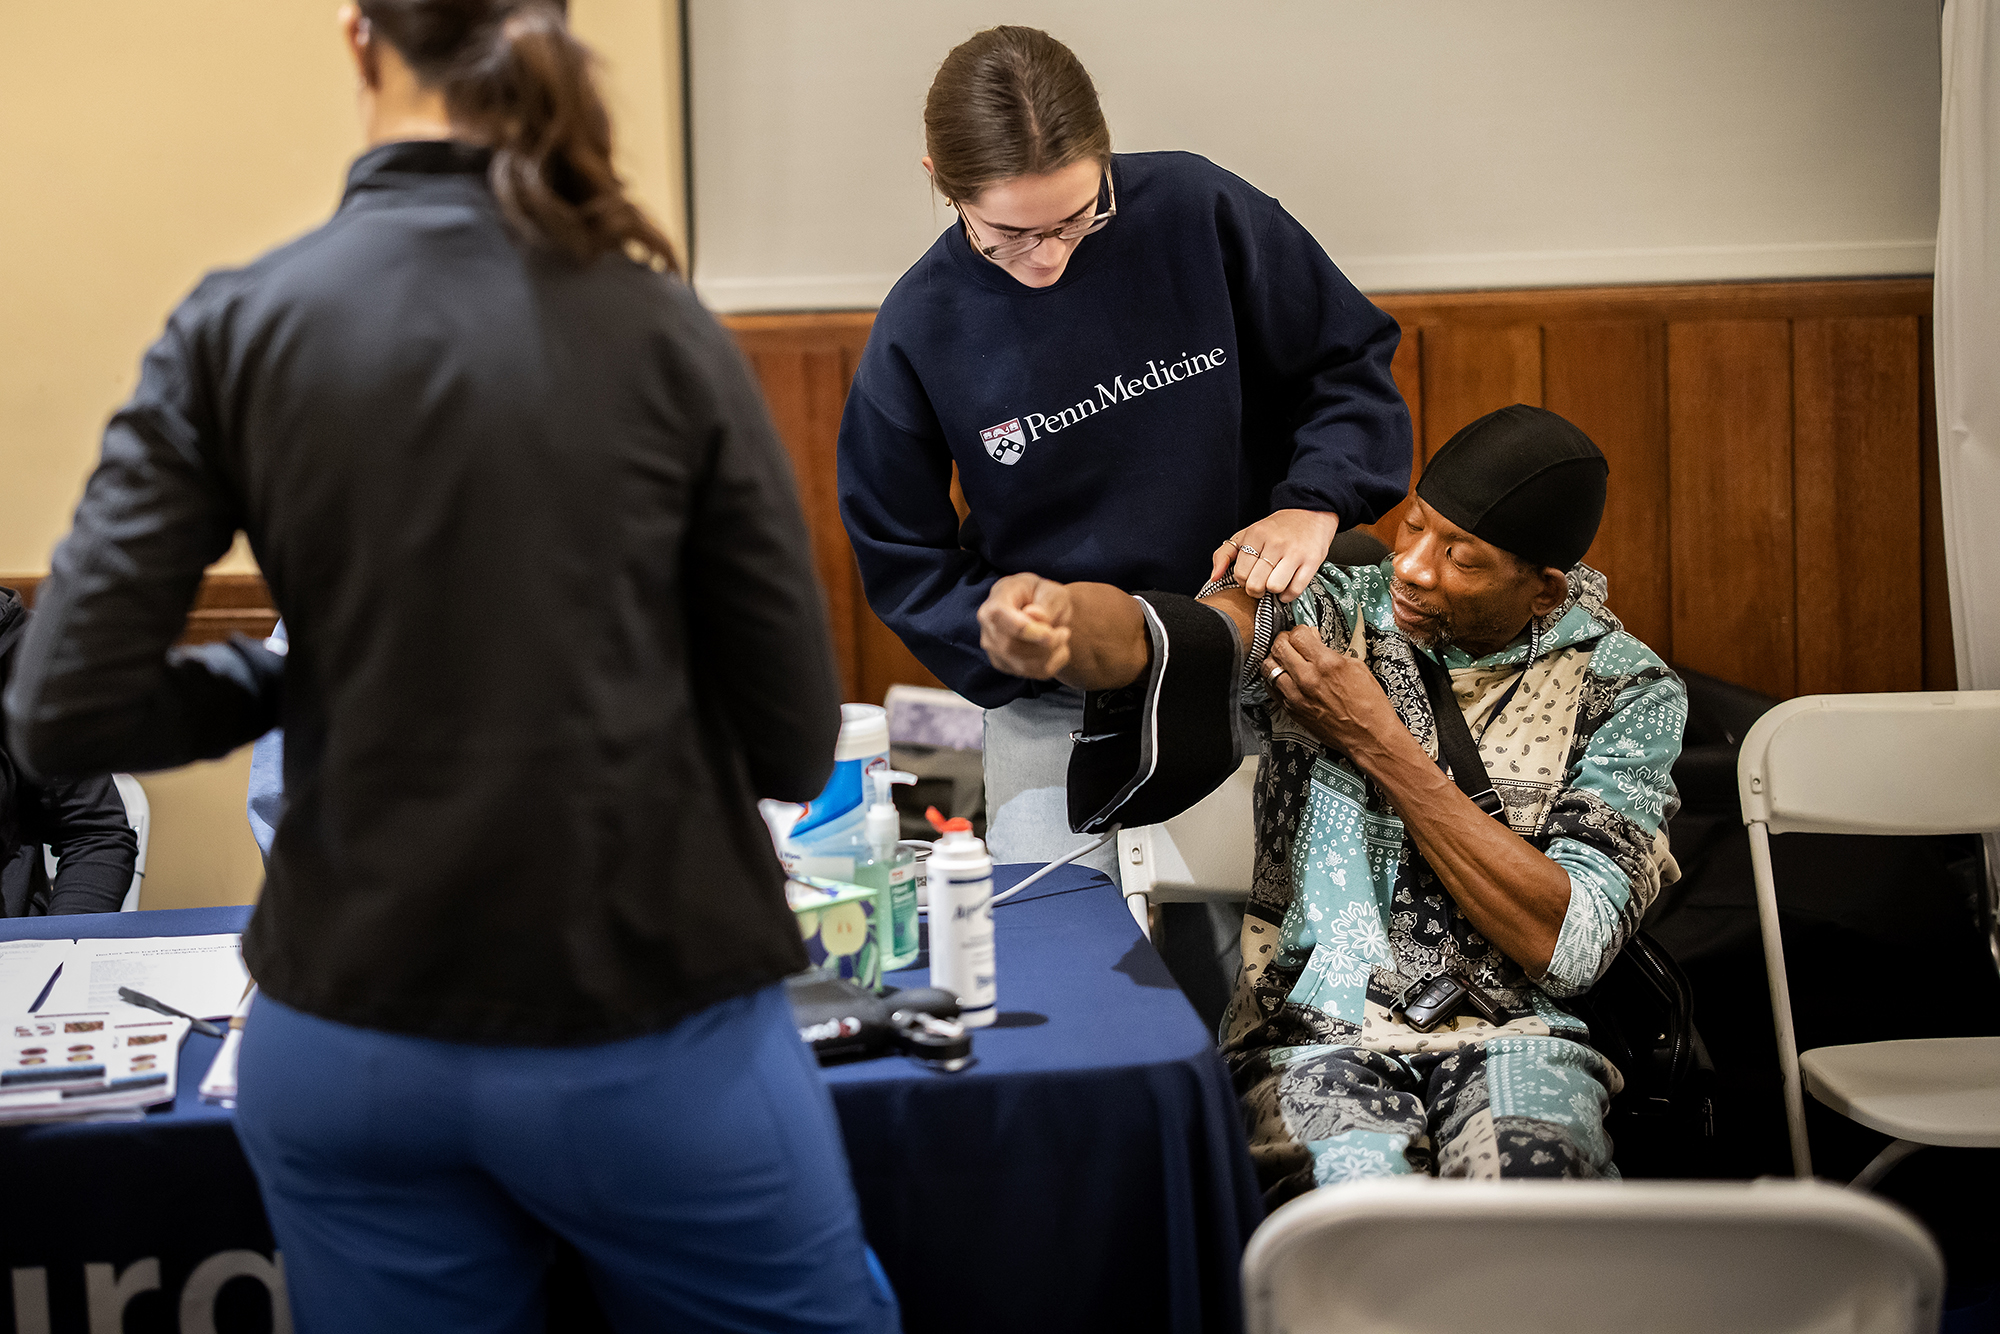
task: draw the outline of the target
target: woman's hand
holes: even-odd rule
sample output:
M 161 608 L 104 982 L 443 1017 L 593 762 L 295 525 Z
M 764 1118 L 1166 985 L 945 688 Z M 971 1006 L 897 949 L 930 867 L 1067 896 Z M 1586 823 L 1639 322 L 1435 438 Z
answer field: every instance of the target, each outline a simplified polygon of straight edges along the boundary
M 982 647 L 994 667 L 1015 676 L 1042 681 L 1056 677 L 1070 662 L 1072 602 L 1069 586 L 1029 573 L 1006 576 L 996 582 L 978 613 Z
M 1372 774 L 1371 759 L 1386 746 L 1413 740 L 1373 673 L 1360 659 L 1325 646 L 1316 627 L 1300 626 L 1279 634 L 1262 666 L 1269 690 L 1283 698 L 1291 713 L 1321 740 L 1341 750 Z
M 1305 590 L 1324 562 L 1331 543 L 1340 526 L 1336 514 L 1298 509 L 1281 510 L 1251 525 L 1217 548 L 1212 558 L 1211 582 L 1230 570 L 1238 583 L 1255 598 L 1274 592 L 1287 605 Z

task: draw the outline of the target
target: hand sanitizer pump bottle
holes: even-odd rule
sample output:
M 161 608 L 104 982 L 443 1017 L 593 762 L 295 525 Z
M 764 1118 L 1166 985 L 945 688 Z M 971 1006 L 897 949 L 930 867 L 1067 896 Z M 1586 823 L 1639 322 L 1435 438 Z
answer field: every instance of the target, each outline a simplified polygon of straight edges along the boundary
M 868 858 L 855 867 L 855 882 L 878 890 L 876 920 L 880 924 L 884 971 L 910 967 L 919 955 L 915 852 L 900 846 L 900 820 L 892 799 L 893 784 L 915 784 L 916 775 L 884 768 L 868 773 L 874 797 L 865 817 L 865 833 L 868 846 Z
M 972 834 L 969 821 L 961 818 L 945 820 L 933 807 L 928 816 L 940 834 L 928 863 L 931 985 L 957 997 L 962 1009 L 957 1021 L 970 1029 L 991 1025 L 998 1015 L 992 906 L 992 863 L 983 841 Z

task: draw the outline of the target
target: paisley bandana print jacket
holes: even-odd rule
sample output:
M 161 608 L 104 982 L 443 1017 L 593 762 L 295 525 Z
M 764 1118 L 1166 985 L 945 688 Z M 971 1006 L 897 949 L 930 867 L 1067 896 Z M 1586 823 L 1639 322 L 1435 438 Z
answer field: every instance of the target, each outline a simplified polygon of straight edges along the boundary
M 1241 936 L 1242 969 L 1220 1034 L 1242 1091 L 1317 1048 L 1346 1047 L 1393 1053 L 1436 1051 L 1507 1036 L 1558 1036 L 1587 1041 L 1587 1028 L 1561 1002 L 1586 991 L 1609 965 L 1662 886 L 1678 877 L 1662 828 L 1679 804 L 1670 773 L 1681 746 L 1687 699 L 1680 679 L 1606 610 L 1604 576 L 1580 564 L 1571 571 L 1566 603 L 1534 626 L 1532 656 L 1528 637 L 1477 661 L 1450 647 L 1443 653 L 1452 686 L 1513 830 L 1566 870 L 1573 888 L 1548 972 L 1533 977 L 1476 932 L 1420 855 L 1385 793 L 1343 754 L 1320 743 L 1292 716 L 1258 671 L 1272 633 L 1286 621 L 1317 627 L 1325 643 L 1365 660 L 1410 732 L 1435 757 L 1438 738 L 1410 644 L 1393 625 L 1387 561 L 1380 567 L 1326 566 L 1289 609 L 1265 598 L 1240 698 L 1263 743 L 1256 788 L 1256 872 Z M 1455 970 L 1483 988 L 1501 1007 L 1497 1024 L 1469 1012 L 1427 1034 L 1406 1026 L 1389 1009 L 1407 984 L 1443 970 Z

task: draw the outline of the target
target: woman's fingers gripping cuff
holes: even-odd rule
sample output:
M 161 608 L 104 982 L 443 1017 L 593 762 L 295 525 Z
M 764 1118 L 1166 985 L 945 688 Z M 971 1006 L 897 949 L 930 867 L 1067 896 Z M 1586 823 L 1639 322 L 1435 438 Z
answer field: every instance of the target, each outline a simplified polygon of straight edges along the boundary
M 1289 604 L 1304 586 L 1298 576 L 1300 569 L 1299 561 L 1290 556 L 1285 556 L 1275 561 L 1273 566 L 1268 568 L 1268 584 L 1270 592 L 1277 595 L 1282 603 Z
M 1263 597 L 1268 590 L 1268 577 L 1271 567 L 1261 550 L 1252 547 L 1239 551 L 1233 569 L 1233 574 L 1238 584 L 1253 597 Z

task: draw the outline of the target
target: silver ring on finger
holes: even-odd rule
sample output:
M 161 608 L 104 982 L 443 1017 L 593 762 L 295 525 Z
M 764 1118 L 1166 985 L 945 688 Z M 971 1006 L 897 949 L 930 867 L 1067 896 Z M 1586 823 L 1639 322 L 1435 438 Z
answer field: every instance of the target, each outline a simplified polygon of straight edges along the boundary
M 1282 666 L 1278 666 L 1269 672 L 1267 678 L 1269 682 L 1275 683 L 1278 678 L 1286 674 L 1287 669 Z
M 1235 544 L 1240 554 L 1256 557 L 1260 555 L 1259 551 L 1254 547 L 1244 544 Z
M 1264 563 L 1268 563 L 1272 564 L 1275 570 L 1275 562 L 1272 561 L 1267 557 L 1260 554 L 1256 556 L 1256 560 Z

